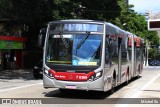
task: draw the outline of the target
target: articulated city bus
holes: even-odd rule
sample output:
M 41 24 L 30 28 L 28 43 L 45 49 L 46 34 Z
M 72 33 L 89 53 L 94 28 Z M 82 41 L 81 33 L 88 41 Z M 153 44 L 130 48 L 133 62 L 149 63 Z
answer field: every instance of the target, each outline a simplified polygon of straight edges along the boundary
M 134 35 L 121 29 L 118 27 L 110 23 L 98 21 L 88 20 L 63 20 L 59 21 L 54 21 L 49 23 L 47 29 L 44 47 L 43 66 L 44 71 L 43 74 L 43 82 L 44 88 L 51 88 L 55 87 L 60 89 L 61 92 L 67 89 L 87 90 L 104 91 L 112 90 L 117 86 L 125 82 L 127 83 L 133 77 L 138 76 L 141 72 L 142 65 L 143 60 L 142 56 L 143 52 L 141 48 L 141 39 Z
M 129 38 L 128 43 L 129 49 L 128 47 L 129 51 L 129 54 L 131 55 L 128 55 L 133 57 L 131 58 L 130 56 L 129 60 L 132 61 L 132 64 L 130 68 L 132 69 L 131 72 L 132 70 L 131 74 L 131 78 L 134 77 L 138 76 L 139 77 L 142 72 L 143 69 L 144 55 L 145 57 L 144 52 L 143 46 L 144 48 L 144 43 L 143 39 L 140 38 L 135 35 L 134 35 L 130 33 L 128 34 Z M 133 38 L 133 42 L 132 44 L 132 40 Z M 131 59 L 133 58 L 134 60 Z

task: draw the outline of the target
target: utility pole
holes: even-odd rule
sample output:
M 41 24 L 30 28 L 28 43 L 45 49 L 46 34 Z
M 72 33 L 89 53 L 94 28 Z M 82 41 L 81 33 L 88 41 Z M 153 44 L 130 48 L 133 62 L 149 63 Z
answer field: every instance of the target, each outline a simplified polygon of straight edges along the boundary
M 146 58 L 146 66 L 148 66 L 148 52 L 149 54 L 148 49 L 149 44 L 148 46 L 148 40 L 146 38 L 146 55 L 147 53 Z

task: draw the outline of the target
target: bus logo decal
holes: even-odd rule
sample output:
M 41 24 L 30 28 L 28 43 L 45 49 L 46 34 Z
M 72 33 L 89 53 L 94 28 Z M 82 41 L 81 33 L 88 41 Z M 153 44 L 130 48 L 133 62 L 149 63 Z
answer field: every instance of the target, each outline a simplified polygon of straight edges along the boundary
M 72 60 L 72 65 L 78 65 L 78 60 Z

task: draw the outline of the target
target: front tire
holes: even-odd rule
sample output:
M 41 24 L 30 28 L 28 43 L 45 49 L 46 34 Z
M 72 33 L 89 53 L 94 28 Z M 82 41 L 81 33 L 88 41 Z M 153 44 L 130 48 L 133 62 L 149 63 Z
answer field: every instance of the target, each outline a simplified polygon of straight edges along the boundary
M 126 85 L 130 84 L 129 83 L 129 73 L 127 71 L 126 78 Z
M 140 78 L 140 72 L 141 74 L 140 66 L 139 64 L 138 69 L 138 73 L 137 78 Z
M 115 91 L 116 83 L 116 79 L 114 77 L 112 80 L 112 87 L 110 91 L 110 92 L 112 95 Z

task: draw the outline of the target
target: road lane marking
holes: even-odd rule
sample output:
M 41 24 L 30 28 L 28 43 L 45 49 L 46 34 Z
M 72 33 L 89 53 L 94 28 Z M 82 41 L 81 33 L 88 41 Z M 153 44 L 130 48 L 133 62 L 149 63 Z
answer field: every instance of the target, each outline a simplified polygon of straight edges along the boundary
M 143 91 L 144 90 L 157 79 L 160 75 L 160 73 L 156 76 L 150 81 L 141 88 L 137 93 L 130 97 L 133 98 L 137 98 Z
M 36 85 L 43 84 L 42 82 L 40 83 L 33 84 L 22 86 L 16 87 L 7 89 L 1 90 L 0 91 L 1 92 L 14 90 L 22 88 L 24 88 Z
M 137 93 L 128 98 L 138 98 L 138 97 L 143 91 L 144 90 L 157 79 L 160 75 L 160 73 L 156 76 L 150 81 L 146 84 L 139 90 L 137 91 L 139 92 L 135 92 Z M 117 104 L 113 107 L 127 107 L 131 105 L 125 104 Z M 127 97 L 122 97 L 125 98 Z

